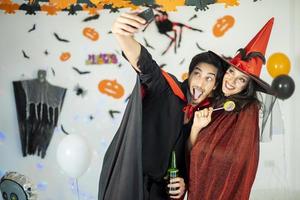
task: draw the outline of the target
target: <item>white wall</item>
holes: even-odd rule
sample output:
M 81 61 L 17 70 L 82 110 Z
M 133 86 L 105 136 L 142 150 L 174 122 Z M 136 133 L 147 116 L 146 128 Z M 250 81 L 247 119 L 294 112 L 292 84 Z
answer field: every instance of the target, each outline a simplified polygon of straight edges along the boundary
M 79 13 L 75 16 L 69 16 L 65 13 L 60 13 L 56 16 L 48 16 L 43 13 L 39 13 L 35 16 L 29 16 L 20 11 L 13 15 L 7 15 L 0 11 L 0 131 L 2 135 L 0 142 L 0 176 L 6 171 L 14 170 L 29 176 L 39 187 L 39 196 L 41 200 L 73 199 L 77 198 L 74 181 L 64 174 L 57 164 L 56 159 L 56 147 L 65 135 L 60 128 L 61 124 L 70 133 L 83 135 L 88 139 L 89 145 L 93 150 L 93 157 L 91 165 L 85 174 L 78 179 L 80 199 L 97 199 L 98 180 L 101 168 L 101 164 L 105 151 L 119 124 L 125 107 L 125 100 L 130 93 L 136 76 L 123 58 L 115 52 L 119 49 L 112 35 L 107 34 L 114 19 L 119 14 L 113 14 L 106 11 L 101 12 L 99 20 L 83 23 L 82 19 L 88 16 L 85 12 Z M 233 55 L 238 48 L 244 47 L 269 18 L 275 15 L 275 22 L 266 57 L 279 51 L 288 55 L 292 63 L 292 69 L 290 73 L 296 84 L 296 91 L 290 99 L 279 102 L 285 129 L 285 134 L 275 135 L 271 143 L 261 143 L 261 156 L 257 176 L 250 199 L 300 199 L 300 175 L 298 171 L 300 167 L 299 155 L 300 149 L 298 144 L 300 137 L 300 132 L 297 125 L 297 114 L 300 110 L 296 103 L 299 99 L 299 89 L 300 81 L 299 77 L 300 53 L 299 41 L 300 29 L 300 3 L 295 0 L 286 1 L 264 0 L 255 3 L 251 1 L 241 1 L 240 6 L 225 9 L 223 5 L 213 5 L 205 12 L 197 12 L 198 18 L 188 22 L 189 18 L 194 14 L 193 8 L 180 8 L 178 12 L 169 14 L 170 20 L 186 23 L 194 27 L 203 29 L 205 33 L 199 33 L 184 29 L 181 47 L 176 54 L 171 50 L 164 56 L 160 55 L 169 41 L 165 36 L 159 34 L 154 24 L 150 25 L 146 32 L 137 36 L 143 45 L 143 36 L 156 50 L 149 49 L 159 64 L 167 64 L 165 70 L 172 72 L 180 79 L 183 72 L 187 71 L 189 61 L 193 55 L 199 52 L 195 44 L 197 41 L 203 49 L 211 49 L 228 56 Z M 51 84 L 60 86 L 68 89 L 59 121 L 59 125 L 50 144 L 45 160 L 35 156 L 22 157 L 12 83 L 13 80 L 22 80 L 36 78 L 37 69 L 44 69 L 48 72 L 47 79 Z M 104 79 L 115 79 L 125 87 L 125 95 L 119 99 L 114 99 L 99 92 L 97 88 L 98 82 Z M 85 65 L 88 54 L 115 53 L 123 67 L 110 64 L 94 66 Z M 223 37 L 217 38 L 212 35 L 211 29 L 217 19 L 227 14 L 234 16 L 236 23 Z M 93 42 L 82 36 L 82 29 L 87 26 L 92 27 L 99 32 L 100 38 L 97 42 Z M 88 90 L 87 95 L 83 98 L 75 95 L 74 88 L 77 84 Z M 72 56 L 67 62 L 61 62 L 58 57 L 62 51 L 70 51 Z M 61 37 L 69 39 L 71 43 L 60 43 L 54 37 L 52 32 L 57 32 Z M 91 74 L 84 76 L 79 75 L 71 68 L 74 66 L 82 70 L 90 70 Z M 108 113 L 109 109 L 122 111 L 113 120 Z M 264 68 L 261 77 L 271 83 L 272 79 Z M 22 50 L 26 51 L 31 59 L 23 59 Z M 30 33 L 26 32 L 36 23 L 36 30 Z M 43 52 L 47 49 L 50 55 L 46 56 Z M 93 115 L 94 119 L 89 121 L 89 115 Z M 184 64 L 178 64 L 185 58 Z M 55 77 L 52 72 L 51 67 L 55 72 Z
M 299 157 L 300 147 L 298 141 L 300 141 L 300 136 L 298 114 L 300 111 L 300 107 L 298 104 L 300 90 L 299 86 L 300 82 L 300 78 L 295 78 L 296 89 L 295 91 L 296 97 L 291 99 L 290 105 L 292 110 L 291 115 L 291 126 L 290 131 L 292 144 L 291 142 L 291 158 L 295 158 L 291 160 L 291 167 L 292 185 L 295 190 L 298 190 L 298 194 L 297 197 L 300 197 L 300 191 L 299 193 L 300 184 L 300 180 L 299 178 L 300 174 L 299 170 L 300 166 L 300 162 L 298 158 Z M 290 17 L 293 22 L 291 33 L 291 37 L 292 39 L 291 44 L 294 61 L 293 64 L 293 69 L 292 73 L 296 75 L 300 73 L 300 45 L 299 47 L 300 41 L 300 11 L 299 13 L 300 7 L 300 2 L 295 0 L 292 3 L 293 10 L 291 10 L 294 17 Z

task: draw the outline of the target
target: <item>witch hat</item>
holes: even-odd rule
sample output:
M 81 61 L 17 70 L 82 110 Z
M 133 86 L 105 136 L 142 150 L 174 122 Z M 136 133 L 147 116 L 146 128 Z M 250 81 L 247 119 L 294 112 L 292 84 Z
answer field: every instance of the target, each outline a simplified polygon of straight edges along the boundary
M 211 52 L 215 54 L 221 58 L 231 66 L 248 75 L 257 83 L 258 89 L 260 91 L 269 94 L 274 94 L 273 90 L 272 90 L 270 85 L 258 77 L 260 76 L 262 66 L 265 62 L 265 54 L 268 43 L 273 25 L 274 21 L 274 18 L 271 18 L 264 26 L 247 45 L 246 47 L 238 50 L 238 54 L 230 60 L 226 60 L 220 56 L 213 52 Z

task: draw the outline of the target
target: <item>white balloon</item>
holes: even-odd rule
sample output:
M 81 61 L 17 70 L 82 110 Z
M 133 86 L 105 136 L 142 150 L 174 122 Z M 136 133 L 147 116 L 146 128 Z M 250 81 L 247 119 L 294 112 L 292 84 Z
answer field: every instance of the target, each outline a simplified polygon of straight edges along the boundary
M 62 140 L 58 146 L 56 155 L 59 166 L 63 169 L 65 173 L 71 177 L 76 178 L 80 176 L 86 171 L 89 166 L 91 159 L 91 152 L 88 145 L 86 141 L 82 136 L 74 134 L 70 134 L 72 135 L 68 135 L 64 138 Z

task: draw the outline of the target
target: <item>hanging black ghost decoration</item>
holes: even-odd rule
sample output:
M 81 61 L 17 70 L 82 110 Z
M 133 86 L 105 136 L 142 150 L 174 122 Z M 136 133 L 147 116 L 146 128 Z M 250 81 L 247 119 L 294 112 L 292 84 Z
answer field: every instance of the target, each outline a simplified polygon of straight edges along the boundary
M 52 85 L 46 81 L 46 71 L 42 70 L 39 70 L 37 79 L 18 81 L 13 82 L 19 127 L 20 136 L 23 156 L 32 155 L 36 154 L 44 158 L 58 120 L 59 115 L 62 107 L 66 89 Z

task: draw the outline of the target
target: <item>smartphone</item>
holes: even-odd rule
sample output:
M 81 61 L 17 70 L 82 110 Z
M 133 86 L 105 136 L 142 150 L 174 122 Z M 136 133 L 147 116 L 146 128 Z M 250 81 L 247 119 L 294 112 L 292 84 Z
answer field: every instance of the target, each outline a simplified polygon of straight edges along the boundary
M 151 22 L 154 18 L 154 14 L 152 9 L 150 8 L 147 9 L 142 12 L 138 14 L 138 16 L 146 20 L 146 23 Z

